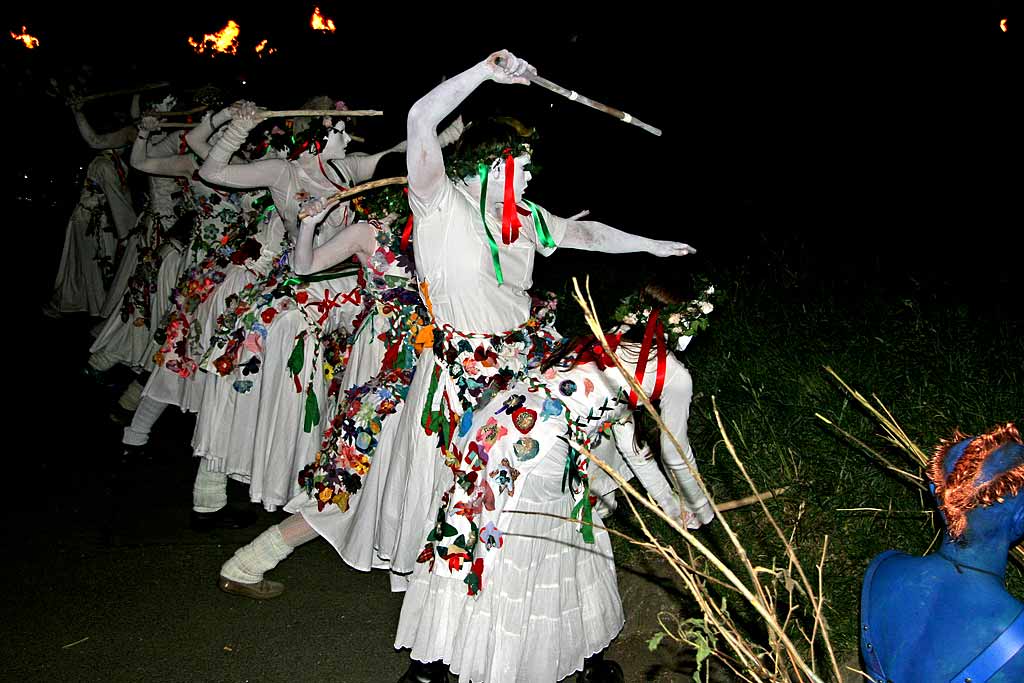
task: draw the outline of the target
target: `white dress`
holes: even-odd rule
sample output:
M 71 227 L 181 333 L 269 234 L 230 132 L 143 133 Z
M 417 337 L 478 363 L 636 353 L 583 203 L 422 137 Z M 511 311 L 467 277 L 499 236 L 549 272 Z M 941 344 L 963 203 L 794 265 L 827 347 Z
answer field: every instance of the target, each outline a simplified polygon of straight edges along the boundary
M 162 257 L 177 250 L 163 247 L 166 231 L 174 224 L 177 205 L 184 201 L 183 180 L 149 175 L 149 201 L 128 241 L 104 307 L 105 322 L 90 349 L 92 353 L 102 352 L 114 361 L 135 369 L 151 370 L 154 366 L 151 351 L 152 337 L 169 304 L 166 300 L 175 281 L 177 259 L 164 269 L 164 280 L 158 283 Z M 168 156 L 180 150 L 180 136 L 170 136 L 151 146 L 150 157 Z
M 310 176 L 296 164 L 288 164 L 289 181 L 286 191 L 271 189 L 276 207 L 275 218 L 284 239 L 278 245 L 278 254 L 268 273 L 234 300 L 229 299 L 202 365 L 207 371 L 218 373 L 237 393 L 208 412 L 206 396 L 193 441 L 195 455 L 207 458 L 209 470 L 221 472 L 250 485 L 250 499 L 272 511 L 298 495 L 297 473 L 313 460 L 321 441 L 326 420 L 317 417 L 333 413 L 323 369 L 323 342 L 332 343 L 331 337 L 345 339 L 360 308 L 356 275 L 325 279 L 295 277 L 288 263 L 291 248 L 290 237 L 284 235 L 283 222 L 294 225 L 303 200 L 331 195 L 338 190 L 327 178 Z M 328 240 L 351 221 L 348 205 L 341 206 L 320 227 L 316 245 Z M 333 162 L 346 183 L 365 181 L 368 172 L 357 155 Z M 224 399 L 223 389 L 215 393 L 214 400 Z
M 61 260 L 56 279 L 52 305 L 61 313 L 86 312 L 94 316 L 100 315 L 117 267 L 117 252 L 118 236 L 127 236 L 135 224 L 136 219 L 127 182 L 127 168 L 117 151 L 106 150 L 95 157 L 88 166 L 79 201 L 68 222 Z
M 201 306 L 227 278 L 227 269 L 232 257 L 245 242 L 249 233 L 247 226 L 254 217 L 250 193 L 226 193 L 213 188 L 195 175 L 189 183 L 189 201 L 197 213 L 197 221 L 188 246 L 179 251 L 178 277 L 169 295 L 170 307 L 161 322 L 151 349 L 156 365 L 143 391 L 143 395 L 163 403 L 177 406 L 186 412 L 199 412 L 205 381 L 197 380 L 198 366 L 195 357 L 201 357 L 204 350 L 202 325 L 199 318 Z M 172 266 L 165 259 L 160 271 Z
M 401 251 L 398 231 L 378 227 L 376 251 L 364 268 L 364 312 L 352 337 L 351 354 L 340 384 L 339 403 L 316 458 L 298 477 L 304 490 L 285 507 L 289 512 L 300 513 L 314 530 L 334 547 L 345 562 L 360 571 L 388 567 L 374 553 L 374 537 L 380 506 L 381 482 L 385 481 L 400 417 L 415 369 L 417 346 L 430 319 L 420 298 L 411 258 Z
M 460 458 L 457 482 L 446 495 L 404 600 L 395 647 L 412 649 L 412 658 L 422 661 L 444 660 L 461 682 L 528 683 L 559 680 L 581 669 L 585 658 L 605 649 L 622 628 L 624 616 L 619 596 L 611 546 L 607 532 L 594 527 L 590 539 L 581 526 L 551 517 L 575 518 L 602 525 L 600 514 L 590 510 L 589 462 L 569 445 L 596 448 L 615 422 L 629 417 L 628 387 L 616 368 L 589 362 L 542 374 L 537 371 L 475 411 L 471 425 L 462 430 L 453 449 Z M 683 438 L 691 388 L 689 375 L 679 362 L 668 356 L 662 411 L 683 413 Z M 692 481 L 686 504 L 701 508 L 706 500 Z M 655 373 L 647 372 L 643 385 L 648 392 L 654 388 Z
M 394 453 L 384 486 L 376 541 L 379 557 L 390 562 L 393 572 L 411 573 L 432 524 L 439 500 L 453 478 L 441 447 L 467 408 L 474 404 L 493 377 L 518 378 L 526 372 L 528 356 L 546 339 L 556 336 L 531 317 L 531 298 L 527 291 L 532 285 L 533 262 L 537 251 L 548 256 L 555 248 L 539 246 L 531 234 L 529 217 L 518 241 L 498 248 L 505 284 L 497 283 L 490 249 L 481 218 L 479 205 L 463 188 L 446 179 L 437 193 L 427 204 L 410 192 L 409 198 L 415 219 L 415 258 L 421 287 L 425 287 L 435 325 L 434 348 L 423 351 L 395 437 Z M 564 235 L 567 223 L 540 208 L 556 242 Z M 500 222 L 488 214 L 487 220 L 491 235 L 501 235 Z

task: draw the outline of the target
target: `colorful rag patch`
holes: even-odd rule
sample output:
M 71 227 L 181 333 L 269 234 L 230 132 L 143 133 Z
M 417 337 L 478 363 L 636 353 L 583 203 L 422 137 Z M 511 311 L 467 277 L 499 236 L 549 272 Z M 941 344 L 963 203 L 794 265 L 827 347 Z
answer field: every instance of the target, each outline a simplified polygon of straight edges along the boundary
M 516 458 L 521 462 L 525 462 L 530 460 L 537 456 L 539 452 L 539 442 L 532 438 L 524 436 L 517 440 L 513 447 Z
M 572 380 L 565 380 L 560 383 L 558 388 L 560 393 L 564 396 L 571 396 L 577 389 L 576 383 Z
M 536 411 L 528 408 L 520 407 L 513 412 L 512 417 L 513 423 L 517 430 L 524 434 L 530 433 L 535 424 L 538 416 Z

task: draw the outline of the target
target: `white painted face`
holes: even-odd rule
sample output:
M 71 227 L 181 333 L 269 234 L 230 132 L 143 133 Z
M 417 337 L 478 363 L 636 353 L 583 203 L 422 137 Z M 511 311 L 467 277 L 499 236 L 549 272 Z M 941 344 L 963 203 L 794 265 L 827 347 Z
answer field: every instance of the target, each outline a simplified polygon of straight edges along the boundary
M 329 116 L 323 122 L 328 126 L 329 130 L 327 140 L 322 154 L 328 158 L 343 158 L 346 152 L 347 146 L 352 139 L 345 130 L 345 122 L 340 119 L 334 124 Z
M 529 182 L 532 178 L 532 174 L 525 168 L 531 161 L 529 154 L 522 154 L 514 159 L 513 189 L 516 202 L 520 202 Z M 488 195 L 499 201 L 503 198 L 504 192 L 506 161 L 502 158 L 496 160 L 492 166 L 488 188 Z

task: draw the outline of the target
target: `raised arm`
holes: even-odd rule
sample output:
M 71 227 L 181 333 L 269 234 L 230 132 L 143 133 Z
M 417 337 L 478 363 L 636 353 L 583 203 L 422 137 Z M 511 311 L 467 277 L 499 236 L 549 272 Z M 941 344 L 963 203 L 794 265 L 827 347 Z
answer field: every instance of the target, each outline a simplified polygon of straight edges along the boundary
M 440 189 L 445 173 L 443 159 L 436 132 L 437 125 L 486 80 L 507 84 L 513 83 L 530 84 L 522 75 L 533 67 L 504 50 L 493 54 L 482 62 L 439 85 L 415 103 L 409 111 L 407 126 L 408 143 L 407 160 L 410 190 L 421 199 L 429 198 Z
M 216 113 L 207 112 L 203 117 L 199 125 L 189 131 L 186 135 L 186 141 L 191 150 L 204 161 L 212 148 L 208 141 L 214 130 L 231 120 L 233 112 L 230 108 L 226 108 Z
M 375 248 L 375 229 L 371 224 L 361 222 L 350 225 L 319 247 L 313 248 L 316 227 L 337 205 L 324 209 L 325 199 L 310 201 L 303 209 L 317 213 L 301 220 L 291 264 L 293 271 L 300 275 L 316 273 L 348 259 L 353 255 L 358 255 L 364 263 L 369 259 Z
M 259 120 L 255 107 L 250 103 L 246 103 L 236 111 L 224 134 L 211 149 L 199 172 L 201 177 L 212 184 L 243 189 L 276 187 L 284 181 L 288 171 L 288 162 L 280 159 L 269 159 L 243 164 L 230 164 L 231 157 L 242 145 L 253 127 L 258 124 Z
M 72 100 L 71 105 L 73 114 L 81 136 L 90 147 L 95 150 L 117 149 L 127 146 L 133 142 L 136 132 L 136 126 L 133 124 L 107 134 L 98 134 L 89 123 L 81 109 L 81 103 L 76 100 Z
M 656 256 L 679 256 L 695 253 L 695 249 L 685 243 L 650 239 L 625 232 L 596 221 L 571 220 L 567 222 L 564 236 L 558 243 L 559 247 L 610 253 L 646 252 Z
M 145 116 L 140 123 L 139 130 L 132 147 L 130 161 L 132 167 L 147 174 L 154 175 L 178 177 L 191 177 L 196 168 L 195 162 L 188 155 L 178 155 L 159 157 L 149 157 L 148 152 L 148 140 L 151 133 L 159 127 L 159 122 L 155 117 Z
M 687 428 L 690 404 L 693 390 L 690 374 L 682 364 L 670 357 L 661 402 L 661 414 L 662 420 L 684 449 L 685 456 L 679 454 L 668 434 L 662 434 L 660 442 L 662 461 L 680 496 L 685 510 L 690 513 L 689 528 L 697 528 L 711 521 L 714 516 L 710 503 L 692 473 L 698 470 L 688 437 Z

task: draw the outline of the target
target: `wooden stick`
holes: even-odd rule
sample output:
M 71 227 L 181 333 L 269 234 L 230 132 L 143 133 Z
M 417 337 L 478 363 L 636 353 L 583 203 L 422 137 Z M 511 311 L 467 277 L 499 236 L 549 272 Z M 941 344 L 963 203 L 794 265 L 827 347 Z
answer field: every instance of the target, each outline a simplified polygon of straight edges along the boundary
M 655 135 L 661 137 L 662 131 L 633 117 L 627 113 L 581 95 L 575 91 L 563 87 L 532 72 L 526 72 L 522 77 L 550 91 L 577 102 L 606 113 Z M 496 61 L 497 66 L 502 66 L 503 59 L 499 57 Z
M 150 110 L 142 113 L 146 116 L 164 117 L 179 116 L 186 116 L 205 111 L 209 107 L 206 105 L 202 105 L 191 109 L 175 111 L 166 111 Z
M 158 126 L 158 128 L 170 129 L 175 128 L 194 128 L 200 124 L 197 122 L 161 122 Z
M 409 180 L 404 176 L 400 176 L 376 180 L 355 186 L 347 190 L 338 192 L 331 196 L 327 201 L 325 208 L 335 205 L 342 200 L 362 193 L 369 190 L 391 185 L 402 184 L 406 184 Z M 298 217 L 301 220 L 306 218 L 310 215 L 305 211 L 301 211 Z
M 331 110 L 257 110 L 256 115 L 263 118 L 286 117 L 313 116 L 336 116 L 343 117 L 366 116 L 382 116 L 384 111 L 376 110 Z
M 170 85 L 167 81 L 139 86 L 132 88 L 105 92 L 88 95 L 77 98 L 78 102 L 82 103 L 113 96 L 132 94 L 165 88 Z
M 720 511 L 727 511 L 736 509 L 762 501 L 770 499 L 780 495 L 788 489 L 788 487 L 782 487 L 773 490 L 764 492 L 759 495 L 755 494 L 747 497 L 719 504 L 716 505 Z

